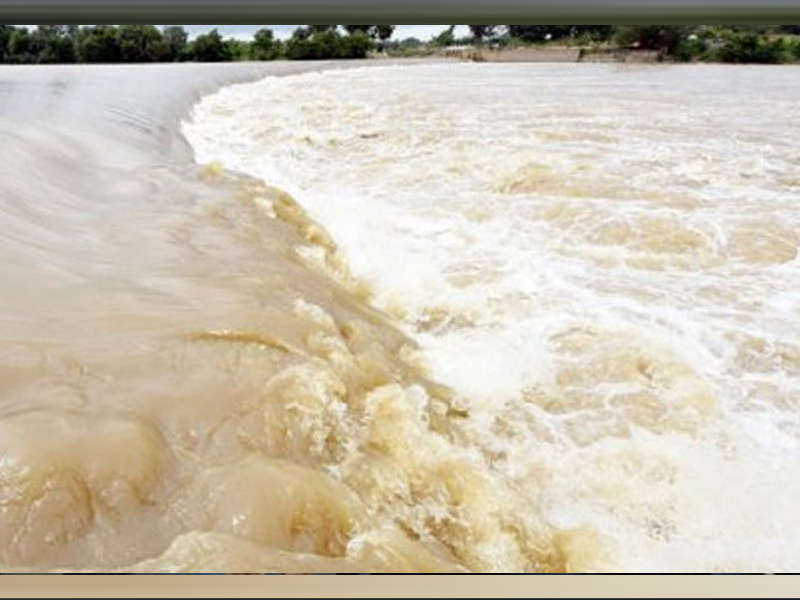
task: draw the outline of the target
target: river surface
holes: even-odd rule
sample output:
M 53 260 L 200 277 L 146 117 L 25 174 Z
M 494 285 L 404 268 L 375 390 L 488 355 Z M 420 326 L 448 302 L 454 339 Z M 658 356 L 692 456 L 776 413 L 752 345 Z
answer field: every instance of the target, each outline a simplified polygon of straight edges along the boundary
M 466 64 L 379 65 L 343 69 L 296 63 L 209 66 L 4 68 L 0 73 L 0 290 L 0 564 L 8 570 L 228 571 L 796 571 L 800 566 L 800 276 L 800 146 L 800 72 L 794 67 Z

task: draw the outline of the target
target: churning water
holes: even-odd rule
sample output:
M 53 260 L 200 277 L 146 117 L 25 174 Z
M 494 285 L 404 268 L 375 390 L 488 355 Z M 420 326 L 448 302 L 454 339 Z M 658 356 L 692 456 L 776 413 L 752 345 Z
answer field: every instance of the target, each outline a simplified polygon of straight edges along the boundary
M 290 74 L 308 67 L 278 62 L 267 66 L 5 69 L 0 78 L 2 292 L 0 311 L 0 563 L 4 570 L 67 569 L 158 571 L 786 571 L 800 568 L 800 390 L 799 149 L 800 84 L 795 67 L 438 64 L 382 66 Z M 283 75 L 222 88 L 186 111 L 201 92 L 268 73 Z
M 202 161 L 216 160 L 287 190 L 330 232 L 356 276 L 371 284 L 375 305 L 396 316 L 421 347 L 433 378 L 462 393 L 469 415 L 461 427 L 492 473 L 548 524 L 596 532 L 605 568 L 631 570 L 796 570 L 800 564 L 800 456 L 800 270 L 797 259 L 800 212 L 800 152 L 795 124 L 800 116 L 800 80 L 796 69 L 715 66 L 661 67 L 460 64 L 317 73 L 230 87 L 202 101 L 187 132 Z M 468 567 L 520 568 L 497 543 L 493 560 Z M 481 507 L 487 518 L 495 511 L 511 522 L 524 517 L 499 503 Z

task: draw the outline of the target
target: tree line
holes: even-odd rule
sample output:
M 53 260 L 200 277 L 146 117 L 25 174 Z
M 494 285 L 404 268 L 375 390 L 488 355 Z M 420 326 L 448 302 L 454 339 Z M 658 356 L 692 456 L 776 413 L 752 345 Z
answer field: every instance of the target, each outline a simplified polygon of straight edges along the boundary
M 182 26 L 168 26 L 162 29 L 153 25 L 89 26 L 59 25 L 41 25 L 33 29 L 18 26 L 0 25 L 0 62 L 14 64 L 69 63 L 137 63 L 160 62 L 219 62 L 243 60 L 363 58 L 379 43 L 391 37 L 395 27 L 390 25 L 311 25 L 298 27 L 287 41 L 278 40 L 270 28 L 260 28 L 249 42 L 230 38 L 224 39 L 218 30 L 214 29 L 191 40 Z
M 682 61 L 714 61 L 738 63 L 773 63 L 794 62 L 800 60 L 800 25 L 711 26 L 707 25 L 626 25 L 622 26 L 600 25 L 470 25 L 470 37 L 460 40 L 452 38 L 453 29 L 447 30 L 439 36 L 444 43 L 491 43 L 500 45 L 529 44 L 556 42 L 615 48 L 631 48 L 657 51 L 664 59 Z
M 392 41 L 395 25 L 300 25 L 286 41 L 279 40 L 269 28 L 259 29 L 249 41 L 225 38 L 215 29 L 191 39 L 182 26 L 167 26 L 162 29 L 152 25 L 91 26 L 43 25 L 32 28 L 0 24 L 0 62 L 15 64 L 61 63 L 91 63 L 210 62 L 287 59 L 296 60 L 364 58 L 376 48 L 390 54 L 421 54 L 433 52 L 437 48 L 462 44 L 507 46 L 549 43 L 615 48 L 636 48 L 654 50 L 668 60 L 778 63 L 800 60 L 800 25 L 759 26 L 613 25 L 469 25 L 469 36 L 459 38 L 455 37 L 455 26 L 448 27 L 428 43 L 412 38 Z

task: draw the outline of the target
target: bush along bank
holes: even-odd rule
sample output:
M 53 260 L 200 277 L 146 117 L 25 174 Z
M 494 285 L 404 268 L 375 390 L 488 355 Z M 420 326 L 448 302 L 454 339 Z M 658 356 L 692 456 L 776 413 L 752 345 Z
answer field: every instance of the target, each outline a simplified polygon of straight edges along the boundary
M 255 32 L 251 40 L 226 39 L 215 29 L 190 39 L 186 30 L 180 26 L 169 26 L 162 28 L 153 25 L 91 26 L 57 25 L 43 25 L 32 28 L 22 26 L 0 25 L 0 63 L 13 64 L 86 63 L 215 62 L 286 59 L 353 59 L 364 58 L 392 34 L 395 26 L 375 25 L 311 25 L 298 27 L 287 41 L 278 40 L 270 28 L 262 28 Z
M 583 55 L 623 59 L 633 53 L 653 55 L 660 61 L 692 62 L 758 63 L 763 64 L 793 63 L 800 61 L 800 25 L 757 26 L 661 25 L 590 26 L 586 25 L 513 25 L 506 26 L 479 25 L 470 27 L 470 36 L 455 39 L 451 28 L 432 40 L 428 46 L 469 47 L 479 50 L 501 51 L 516 50 L 522 48 L 579 47 Z M 408 44 L 392 42 L 388 48 L 407 48 Z

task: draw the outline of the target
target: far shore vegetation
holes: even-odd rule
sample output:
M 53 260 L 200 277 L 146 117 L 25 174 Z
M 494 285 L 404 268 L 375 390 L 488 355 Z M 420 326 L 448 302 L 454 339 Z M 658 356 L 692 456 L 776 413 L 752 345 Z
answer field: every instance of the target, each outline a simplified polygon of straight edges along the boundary
M 429 41 L 424 42 L 415 38 L 392 39 L 395 25 L 300 25 L 287 40 L 279 40 L 269 28 L 259 29 L 250 40 L 224 38 L 216 29 L 190 39 L 182 26 L 127 25 L 109 26 L 40 25 L 35 28 L 0 24 L 0 64 L 90 63 L 215 62 L 276 60 L 353 59 L 374 56 L 405 57 L 437 55 L 455 48 L 468 48 L 478 51 L 511 49 L 521 47 L 576 47 L 592 51 L 650 51 L 663 61 L 779 64 L 800 62 L 800 25 L 747 26 L 631 25 L 469 25 L 469 35 L 459 38 L 454 35 L 455 26 L 451 26 Z

